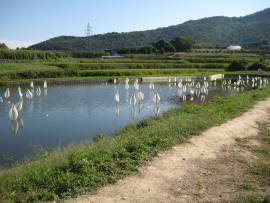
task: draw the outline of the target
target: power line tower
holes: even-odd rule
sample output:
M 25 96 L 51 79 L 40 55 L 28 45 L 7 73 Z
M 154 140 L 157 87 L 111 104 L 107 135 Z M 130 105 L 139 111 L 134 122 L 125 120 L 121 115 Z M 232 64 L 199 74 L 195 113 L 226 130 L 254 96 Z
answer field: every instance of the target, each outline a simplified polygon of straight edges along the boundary
M 91 34 L 92 30 L 90 29 L 93 27 L 90 27 L 89 22 L 88 25 L 84 28 L 86 28 L 85 33 L 87 37 L 86 46 L 86 51 L 91 51 L 92 49 L 91 38 Z

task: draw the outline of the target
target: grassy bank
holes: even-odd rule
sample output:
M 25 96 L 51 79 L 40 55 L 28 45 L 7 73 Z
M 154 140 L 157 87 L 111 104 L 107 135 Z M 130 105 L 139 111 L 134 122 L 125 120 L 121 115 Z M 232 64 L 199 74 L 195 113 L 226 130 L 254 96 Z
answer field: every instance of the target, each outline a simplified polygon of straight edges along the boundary
M 250 137 L 242 138 L 236 138 L 237 145 L 241 147 L 245 151 L 250 151 L 253 155 L 257 157 L 257 161 L 255 163 L 251 164 L 246 163 L 247 167 L 246 166 L 246 171 L 244 176 L 244 180 L 239 186 L 239 190 L 245 191 L 246 195 L 242 195 L 231 201 L 231 202 L 244 203 L 266 203 L 270 202 L 270 195 L 265 196 L 261 195 L 259 191 L 263 186 L 270 187 L 270 165 L 269 161 L 270 157 L 270 121 L 266 121 L 259 124 L 259 131 L 258 135 Z M 252 145 L 251 143 L 258 143 Z
M 204 103 L 190 104 L 186 104 L 181 107 L 172 109 L 159 116 L 150 116 L 136 123 L 128 123 L 107 137 L 103 135 L 97 134 L 94 140 L 85 142 L 72 144 L 67 147 L 60 147 L 52 149 L 35 145 L 33 147 L 34 151 L 33 155 L 20 162 L 16 162 L 11 168 L 2 168 L 0 171 L 0 202 L 32 202 L 63 199 L 74 197 L 88 191 L 92 191 L 107 184 L 114 183 L 118 180 L 136 171 L 138 166 L 142 165 L 146 161 L 157 155 L 159 151 L 167 149 L 177 144 L 181 144 L 191 137 L 198 135 L 203 131 L 213 126 L 219 125 L 228 120 L 240 115 L 248 109 L 256 101 L 264 99 L 270 95 L 270 85 L 265 88 L 239 94 L 233 94 L 220 96 L 213 94 L 209 96 L 210 100 Z

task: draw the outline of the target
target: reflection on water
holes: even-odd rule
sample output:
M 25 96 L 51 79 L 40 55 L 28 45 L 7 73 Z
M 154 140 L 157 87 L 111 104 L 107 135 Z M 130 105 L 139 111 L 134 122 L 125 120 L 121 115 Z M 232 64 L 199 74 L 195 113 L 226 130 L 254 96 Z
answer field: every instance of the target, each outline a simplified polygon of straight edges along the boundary
M 21 117 L 17 117 L 17 119 L 12 120 L 10 123 L 10 129 L 13 135 L 16 135 L 19 127 L 23 129 L 24 129 L 23 119 Z
M 116 114 L 117 117 L 119 115 L 119 111 L 120 109 L 118 105 L 116 108 L 115 114 Z
M 154 107 L 153 105 L 153 111 L 156 116 L 158 115 L 160 111 L 160 107 L 155 105 Z
M 31 141 L 40 143 L 42 145 L 53 146 L 57 146 L 60 142 L 65 145 L 69 143 L 93 138 L 98 128 L 104 134 L 125 124 L 129 121 L 135 121 L 147 115 L 152 114 L 158 116 L 161 111 L 179 105 L 181 106 L 183 102 L 193 102 L 197 100 L 204 102 L 212 92 L 220 92 L 239 93 L 253 88 L 264 87 L 269 81 L 260 78 L 242 81 L 235 77 L 230 80 L 210 81 L 181 81 L 154 83 L 115 84 L 51 85 L 47 88 L 31 88 L 30 94 L 34 93 L 31 99 L 27 97 L 27 86 L 21 86 L 21 92 L 26 93 L 20 98 L 18 91 L 18 86 L 9 87 L 10 97 L 4 98 L 7 87 L 0 87 L 0 93 L 3 97 L 0 100 L 0 163 L 10 163 L 1 156 L 9 152 L 15 159 L 20 158 L 31 151 L 28 145 Z M 18 116 L 10 121 L 9 114 L 13 103 L 18 112 Z M 119 91 L 119 101 L 116 106 L 115 99 L 115 93 Z
M 135 120 L 136 116 L 136 109 L 134 107 L 132 111 L 132 109 L 130 109 L 130 115 L 133 120 Z
M 138 106 L 139 113 L 141 113 L 142 112 L 144 108 L 144 104 L 139 103 Z

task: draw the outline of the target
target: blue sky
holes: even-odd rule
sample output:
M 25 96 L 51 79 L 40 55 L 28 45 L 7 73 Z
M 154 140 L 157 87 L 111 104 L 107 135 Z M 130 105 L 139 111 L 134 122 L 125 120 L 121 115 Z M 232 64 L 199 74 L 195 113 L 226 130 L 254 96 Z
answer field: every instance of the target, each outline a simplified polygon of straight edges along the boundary
M 109 32 L 124 32 L 148 30 L 180 24 L 190 20 L 200 19 L 205 17 L 220 16 L 236 17 L 248 15 L 270 7 L 270 0 L 264 0 L 195 0 L 137 0 L 135 1 L 125 0 L 32 0 L 0 0 L 0 42 L 6 44 L 9 48 L 24 47 L 62 35 L 71 36 L 85 36 L 85 28 L 89 22 L 92 29 L 92 35 L 108 33 Z

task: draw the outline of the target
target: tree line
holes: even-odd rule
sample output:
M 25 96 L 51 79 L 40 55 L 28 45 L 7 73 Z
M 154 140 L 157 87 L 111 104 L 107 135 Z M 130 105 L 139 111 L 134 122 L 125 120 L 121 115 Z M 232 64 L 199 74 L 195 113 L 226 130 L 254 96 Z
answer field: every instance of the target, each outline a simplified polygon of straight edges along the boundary
M 196 40 L 191 37 L 176 36 L 173 40 L 168 41 L 164 39 L 162 39 L 156 42 L 153 42 L 152 45 L 143 46 L 139 47 L 122 47 L 122 49 L 119 45 L 117 48 L 119 54 L 135 54 L 139 53 L 146 54 L 158 53 L 163 54 L 167 52 L 173 52 L 171 53 L 178 52 L 187 52 L 191 51 L 194 45 L 195 43 L 196 45 Z

